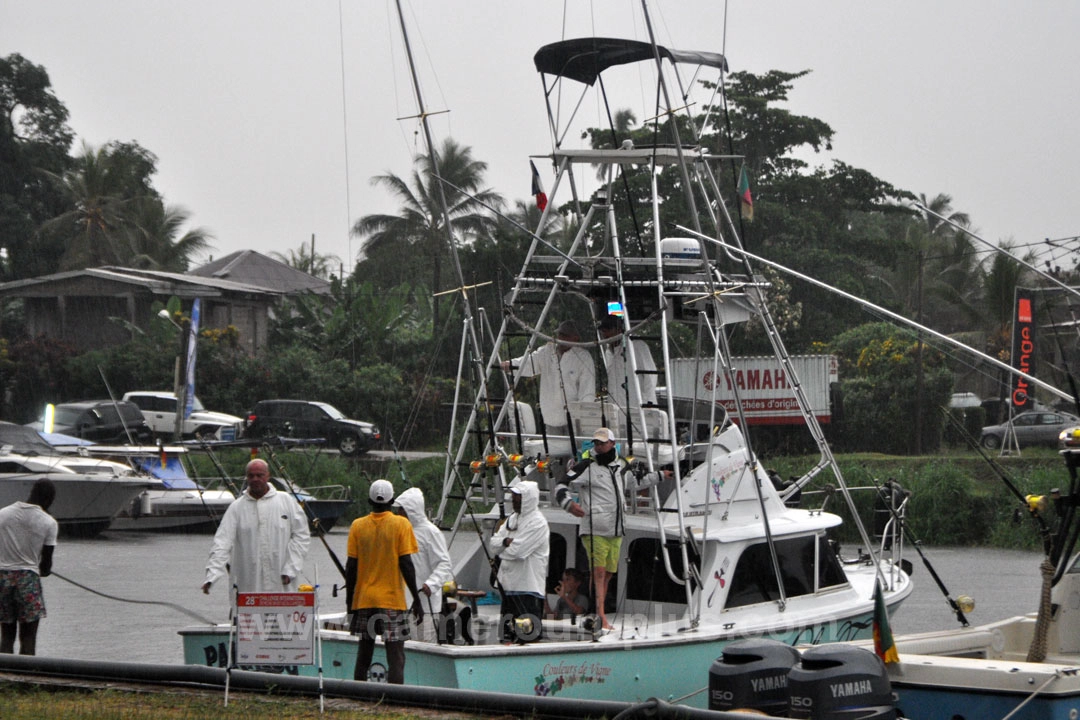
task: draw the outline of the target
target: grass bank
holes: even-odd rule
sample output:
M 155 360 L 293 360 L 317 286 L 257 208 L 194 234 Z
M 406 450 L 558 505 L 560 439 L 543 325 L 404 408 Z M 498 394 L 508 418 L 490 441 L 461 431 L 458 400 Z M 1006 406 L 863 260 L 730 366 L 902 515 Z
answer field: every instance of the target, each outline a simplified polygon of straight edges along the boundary
M 164 689 L 144 690 L 82 689 L 74 690 L 53 686 L 45 687 L 21 683 L 0 683 L 0 716 L 7 720 L 203 720 L 207 718 L 230 720 L 430 720 L 437 717 L 441 719 L 467 716 L 399 708 L 379 704 L 327 698 L 325 712 L 320 714 L 318 697 L 289 697 L 231 692 L 228 707 L 223 706 L 224 692 Z
M 859 454 L 837 456 L 837 463 L 849 487 L 871 488 L 891 478 L 912 493 L 908 509 L 908 526 L 913 536 L 927 545 L 948 546 L 979 546 L 1016 549 L 1042 550 L 1042 544 L 1036 523 L 1030 518 L 1022 503 L 984 459 L 973 453 L 907 457 Z M 1021 494 L 1046 495 L 1054 488 L 1068 489 L 1069 479 L 1062 458 L 1054 450 L 1026 449 L 1020 457 L 993 457 Z M 783 479 L 803 473 L 816 463 L 817 457 L 776 457 L 763 460 L 766 467 L 775 469 Z M 823 488 L 836 482 L 831 471 L 825 471 L 812 483 L 802 502 L 804 508 L 820 507 L 826 498 Z M 873 527 L 873 493 L 869 490 L 854 493 L 859 514 L 869 528 Z M 842 496 L 834 493 L 827 501 L 826 509 L 851 519 Z M 855 542 L 858 536 L 845 527 L 844 541 Z M 1052 505 L 1045 518 L 1052 527 L 1055 520 Z
M 912 493 L 908 516 L 909 528 L 915 537 L 931 546 L 978 546 L 1041 550 L 1041 541 L 1034 522 L 1026 514 L 1021 503 L 982 457 L 973 452 L 947 451 L 937 455 L 914 457 L 861 454 L 837 455 L 837 460 L 848 487 L 866 487 L 892 478 Z M 390 479 L 399 490 L 410 485 L 423 489 L 430 511 L 434 511 L 441 492 L 444 461 L 441 457 L 398 462 L 392 457 L 363 456 L 353 459 L 313 451 L 282 453 L 278 456 L 289 475 L 303 485 L 347 484 L 356 500 L 338 524 L 343 527 L 368 510 L 366 499 L 370 481 L 382 477 Z M 1025 449 L 1020 457 L 993 457 L 1022 494 L 1045 495 L 1054 487 L 1068 488 L 1068 477 L 1063 461 L 1054 449 Z M 810 485 L 801 506 L 814 509 L 825 503 L 826 509 L 851 519 L 842 497 L 835 493 L 826 501 L 826 489 L 837 484 L 831 471 L 822 472 Z M 763 456 L 764 466 L 776 470 L 782 478 L 801 475 L 815 465 L 818 456 Z M 242 478 L 244 465 L 251 456 L 246 450 L 221 454 L 222 464 L 233 478 Z M 855 492 L 860 515 L 872 528 L 872 492 Z M 859 540 L 854 531 L 840 538 L 848 543 Z M 199 475 L 215 475 L 213 468 L 205 468 Z M 454 517 L 455 503 L 447 517 Z M 1047 521 L 1054 521 L 1051 510 Z

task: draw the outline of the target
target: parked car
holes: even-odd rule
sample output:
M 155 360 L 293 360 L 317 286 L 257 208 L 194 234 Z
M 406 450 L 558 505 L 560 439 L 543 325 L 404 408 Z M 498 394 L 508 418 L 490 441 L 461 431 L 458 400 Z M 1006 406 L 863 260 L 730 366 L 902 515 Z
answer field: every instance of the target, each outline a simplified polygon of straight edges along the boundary
M 153 433 L 139 408 L 132 401 L 92 400 L 58 404 L 54 406 L 54 417 L 51 431 L 103 444 L 150 443 L 153 439 Z M 44 427 L 44 421 L 36 421 L 27 425 L 41 432 Z
M 244 420 L 240 417 L 223 413 L 207 411 L 196 395 L 193 401 L 192 413 L 183 421 L 182 432 L 183 438 L 195 438 L 225 440 L 235 440 L 239 435 Z M 172 437 L 175 433 L 177 399 L 175 393 L 164 391 L 133 391 L 124 394 L 123 399 L 134 403 L 139 407 L 152 431 L 159 436 Z
M 298 400 L 266 400 L 258 402 L 248 414 L 245 420 L 244 436 L 250 438 L 280 436 L 296 438 L 324 438 L 344 455 L 352 456 L 366 452 L 377 444 L 381 437 L 379 429 L 371 423 L 346 418 L 341 412 L 331 405 L 321 402 Z
M 1002 446 L 1009 434 L 1010 428 L 1014 431 L 1018 446 L 1043 445 L 1057 447 L 1060 434 L 1063 430 L 1080 425 L 1080 418 L 1066 413 L 1037 410 L 1018 414 L 1012 420 L 996 425 L 987 426 L 982 429 L 980 441 L 983 446 L 990 449 L 996 449 Z

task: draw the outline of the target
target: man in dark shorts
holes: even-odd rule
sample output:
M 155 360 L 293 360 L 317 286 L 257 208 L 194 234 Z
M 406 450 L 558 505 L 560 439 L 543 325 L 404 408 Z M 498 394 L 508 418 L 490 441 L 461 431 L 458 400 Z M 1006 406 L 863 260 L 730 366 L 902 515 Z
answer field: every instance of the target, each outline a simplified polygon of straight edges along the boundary
M 392 513 L 394 490 L 390 481 L 379 479 L 372 483 L 369 492 L 371 513 L 352 522 L 347 543 L 346 584 L 347 609 L 352 613 L 351 631 L 359 637 L 354 680 L 368 680 L 376 637 L 382 634 L 387 654 L 387 683 L 403 684 L 405 661 L 404 641 L 409 638 L 408 607 L 403 589 L 407 586 L 414 598 L 412 608 L 418 625 L 424 615 L 411 556 L 419 551 L 410 520 Z
M 52 481 L 42 477 L 33 484 L 27 503 L 20 501 L 0 509 L 0 653 L 13 653 L 17 630 L 21 655 L 34 655 L 36 651 L 36 636 L 40 619 L 46 616 L 40 577 L 49 575 L 58 533 L 58 522 L 46 512 L 55 498 L 55 487 Z

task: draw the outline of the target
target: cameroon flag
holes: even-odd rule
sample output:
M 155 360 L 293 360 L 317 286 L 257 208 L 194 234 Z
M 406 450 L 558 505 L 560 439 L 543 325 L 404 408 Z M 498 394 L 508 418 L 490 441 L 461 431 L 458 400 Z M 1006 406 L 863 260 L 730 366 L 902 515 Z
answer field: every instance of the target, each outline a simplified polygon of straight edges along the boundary
M 890 628 L 888 614 L 879 580 L 875 579 L 874 596 L 873 635 L 875 653 L 886 663 L 899 663 L 899 657 Z

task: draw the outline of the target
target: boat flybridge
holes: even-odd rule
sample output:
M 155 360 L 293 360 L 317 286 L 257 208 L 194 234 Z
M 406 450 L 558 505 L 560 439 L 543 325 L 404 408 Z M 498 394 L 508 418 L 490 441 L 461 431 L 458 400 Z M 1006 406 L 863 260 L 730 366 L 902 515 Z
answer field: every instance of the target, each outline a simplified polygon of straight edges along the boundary
M 727 642 L 746 637 L 769 637 L 793 645 L 870 637 L 876 584 L 892 609 L 912 591 L 897 521 L 905 509 L 902 500 L 873 539 L 859 523 L 860 548 L 845 557 L 833 537 L 843 520 L 823 507 L 796 507 L 800 490 L 826 470 L 857 518 L 850 495 L 798 381 L 768 309 L 768 283 L 724 246 L 740 242 L 716 173 L 734 158 L 712 153 L 692 138 L 685 144 L 675 130 L 694 123 L 668 121 L 683 112 L 668 97 L 669 83 L 677 82 L 681 99 L 690 90 L 677 75 L 680 64 L 723 74 L 727 60 L 715 53 L 684 52 L 626 39 L 584 38 L 545 45 L 536 55 L 552 133 L 552 150 L 533 159 L 552 166 L 555 177 L 522 267 L 505 299 L 500 323 L 495 328 L 481 309 L 465 312 L 457 388 L 468 416 L 457 418 L 460 397 L 455 398 L 444 480 L 435 519 L 448 530 L 456 580 L 457 628 L 438 643 L 408 642 L 405 683 L 529 694 L 602 699 L 682 698 L 703 707 L 708 668 Z M 640 475 L 670 470 L 670 478 L 625 497 L 625 530 L 617 571 L 607 590 L 609 629 L 587 616 L 543 620 L 540 627 L 522 628 L 516 643 L 503 644 L 486 540 L 509 510 L 508 488 L 523 477 L 537 482 L 551 537 L 546 587 L 550 593 L 566 568 L 586 569 L 578 519 L 554 502 L 554 486 L 567 463 L 599 426 L 611 428 Z M 725 378 L 732 363 L 727 332 L 750 319 L 760 322 L 788 376 L 822 459 L 781 493 L 753 451 L 736 385 L 730 412 L 718 397 L 719 379 L 708 392 L 680 392 L 671 382 L 677 342 L 694 345 L 690 356 L 703 377 Z M 572 118 L 560 123 L 561 99 L 604 86 L 601 74 L 628 64 L 657 73 L 658 133 L 670 133 L 661 145 L 574 149 L 563 147 Z M 526 385 L 502 363 L 554 340 L 556 325 L 570 318 L 580 327 L 580 343 L 596 360 L 597 396 L 565 401 L 566 431 L 555 434 L 526 400 Z M 326 668 L 351 678 L 357 643 L 339 619 L 328 621 L 322 632 Z M 634 352 L 626 352 L 630 388 L 606 381 L 602 351 L 622 352 L 628 340 L 646 340 L 657 370 L 640 367 Z M 207 663 L 218 641 L 185 630 L 185 661 Z M 605 341 L 594 328 L 608 315 L 620 322 L 623 333 Z M 666 234 L 673 219 L 696 228 L 706 222 L 710 235 Z M 630 403 L 650 378 L 658 385 L 656 402 Z M 599 189 L 584 192 L 600 169 Z

